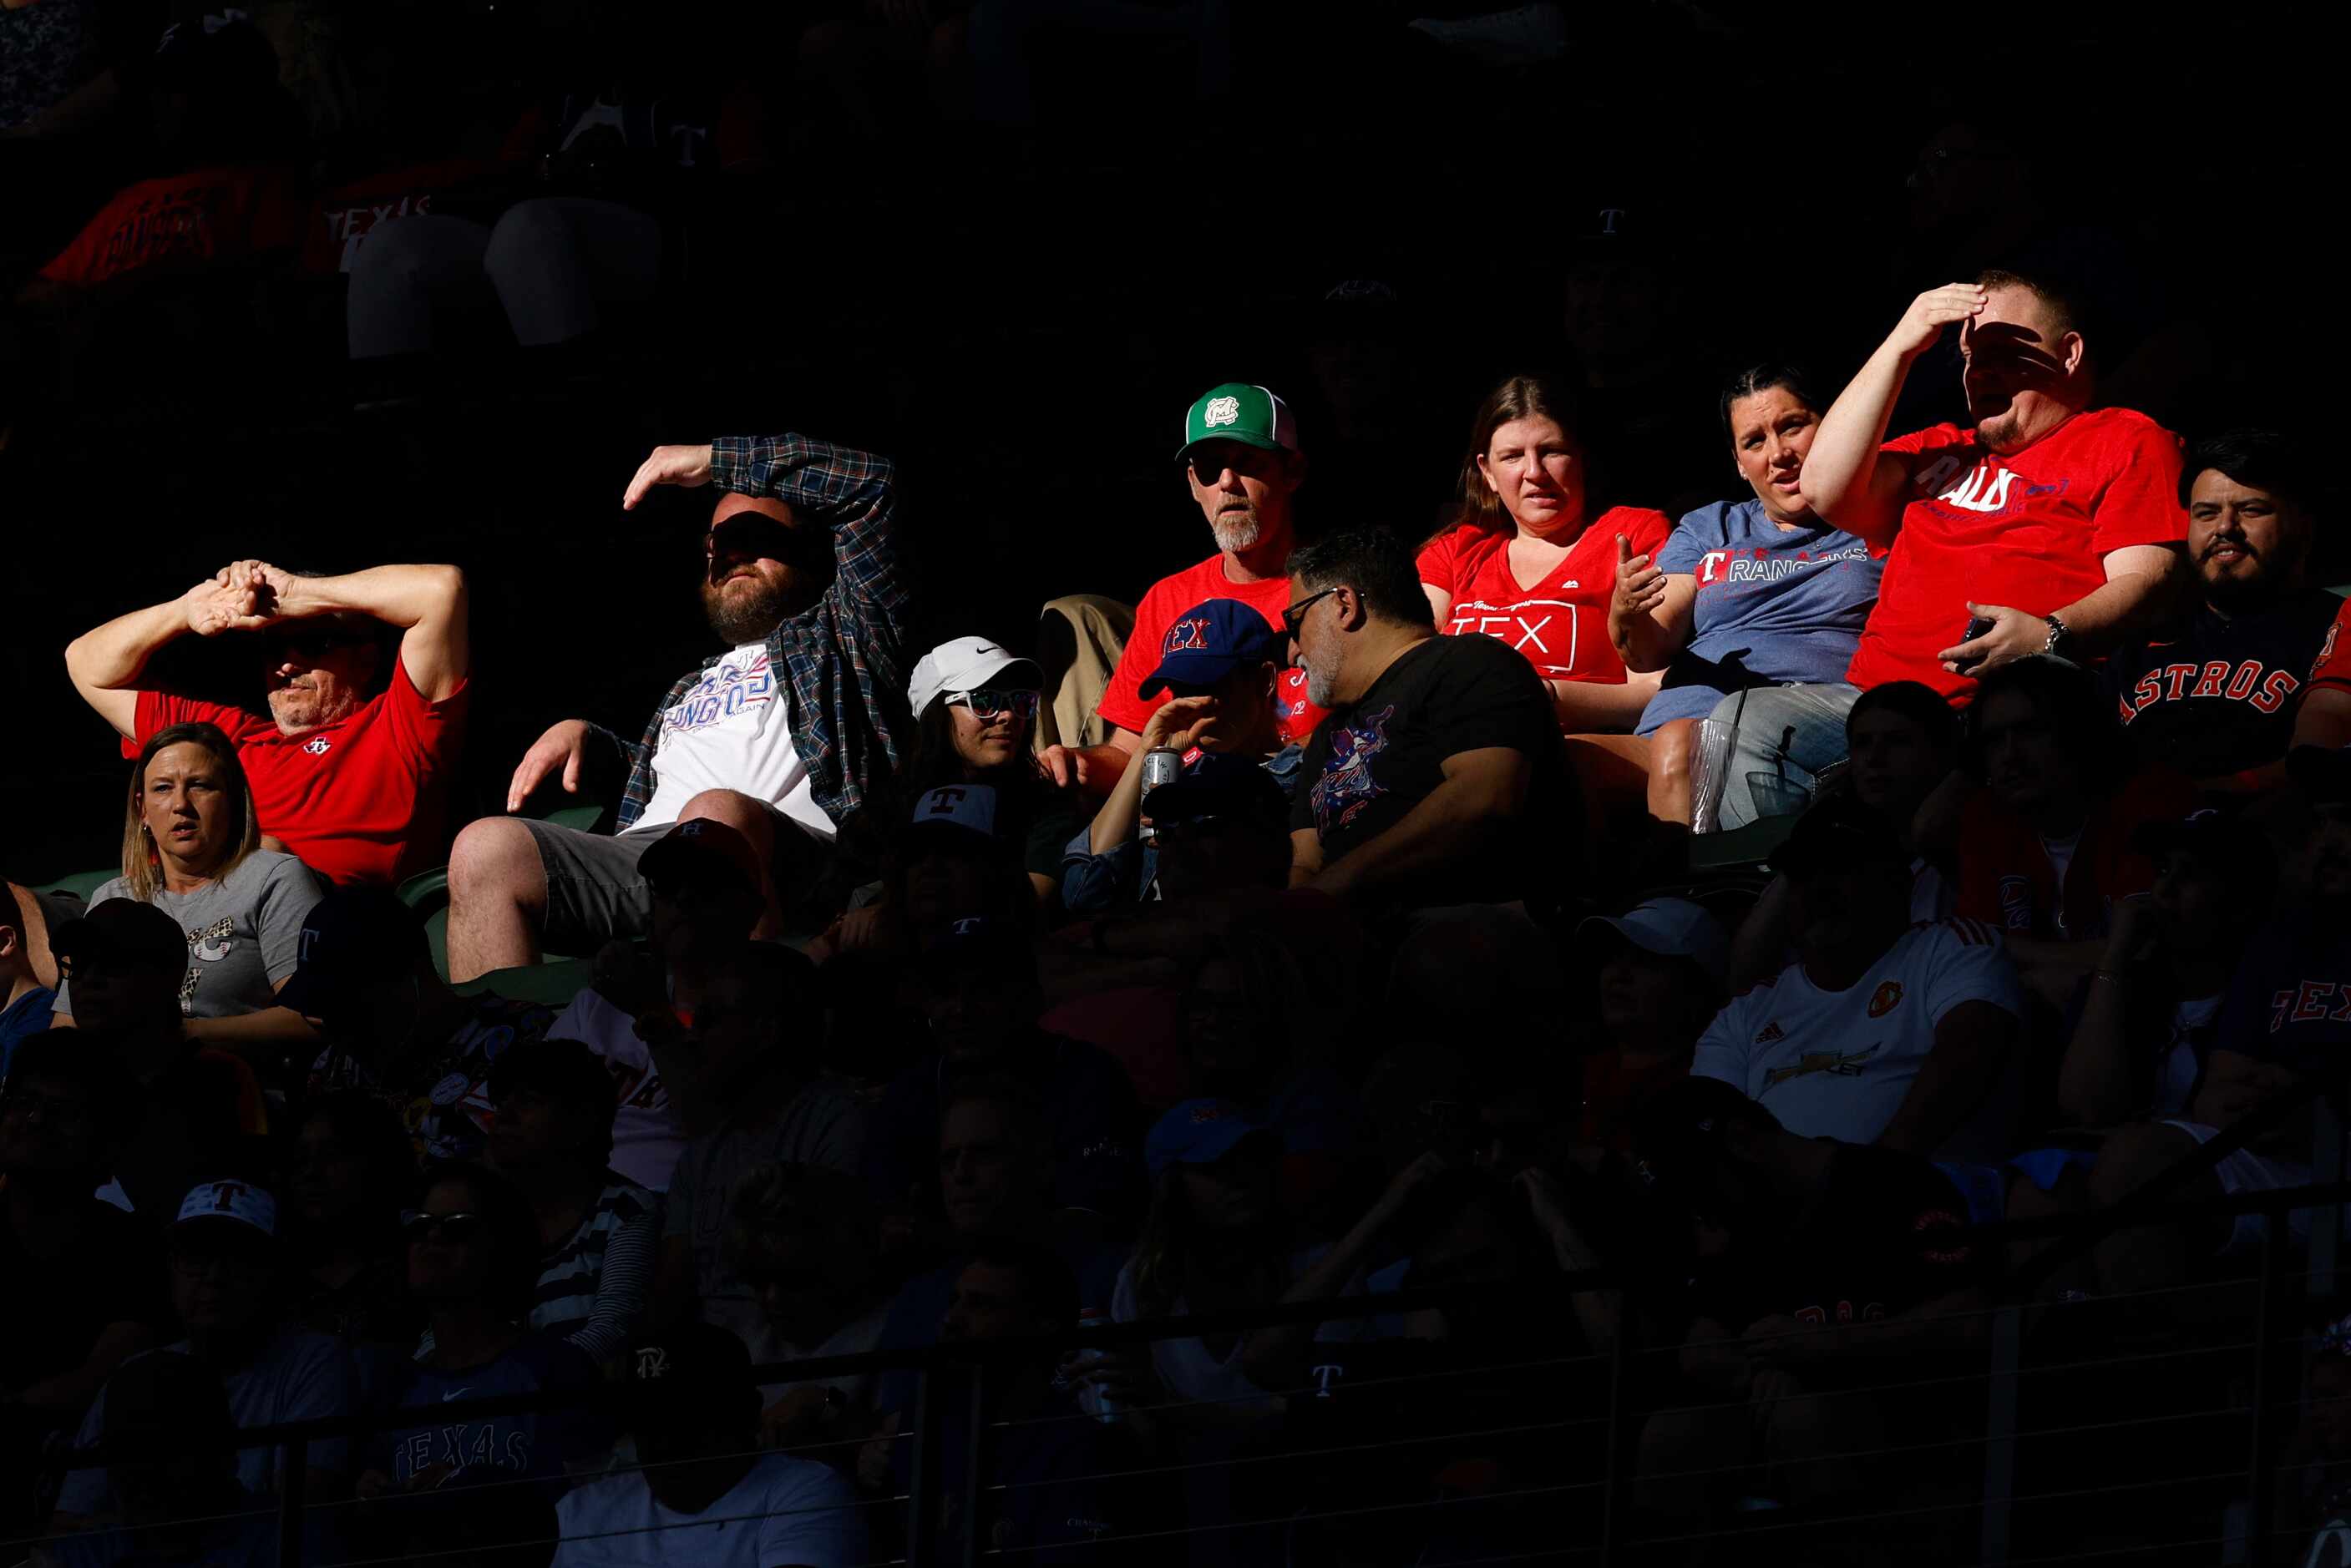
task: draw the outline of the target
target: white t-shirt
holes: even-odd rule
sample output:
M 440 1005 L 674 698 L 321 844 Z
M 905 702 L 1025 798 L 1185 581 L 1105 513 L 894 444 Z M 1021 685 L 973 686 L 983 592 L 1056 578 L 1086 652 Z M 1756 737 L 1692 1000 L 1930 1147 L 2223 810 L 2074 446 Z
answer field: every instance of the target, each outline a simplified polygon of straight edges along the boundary
M 591 988 L 580 991 L 548 1029 L 547 1038 L 577 1040 L 590 1046 L 614 1076 L 618 1100 L 610 1167 L 633 1183 L 656 1193 L 664 1191 L 686 1141 L 648 1046 L 636 1035 L 633 1018 Z
M 1867 1144 L 1876 1140 L 1899 1107 L 1935 1042 L 1935 1029 L 1951 1010 L 1968 1001 L 1984 1001 L 2021 1017 L 2022 1007 L 2019 980 L 1998 931 L 1973 919 L 1956 919 L 1913 927 L 1855 984 L 1841 992 L 1825 991 L 1811 981 L 1801 962 L 1732 999 L 1704 1033 L 1697 1047 L 1691 1074 L 1728 1082 L 1772 1112 L 1791 1133 Z M 1997 1091 L 1978 1126 L 1961 1130 L 1941 1155 L 1997 1160 L 2006 1155 L 2004 1132 L 1991 1114 L 2003 1109 Z
M 868 1561 L 866 1533 L 859 1500 L 847 1480 L 825 1464 L 778 1455 L 758 1458 L 743 1480 L 699 1514 L 678 1513 L 656 1501 L 641 1471 L 579 1486 L 560 1499 L 557 1506 L 559 1540 L 550 1568 L 852 1568 Z
M 2179 1002 L 2158 1069 L 2153 1116 L 2159 1118 L 2185 1116 L 2203 1064 L 2193 1042 L 2199 1033 L 2208 1037 L 2216 1022 L 2223 998 L 2219 994 Z
M 1912 923 L 1927 923 L 1947 919 L 1956 911 L 1957 888 L 1933 863 L 1922 857 L 1913 859 L 1910 914 Z
M 664 712 L 653 760 L 657 788 L 633 826 L 641 828 L 673 824 L 694 795 L 713 788 L 736 791 L 769 803 L 818 838 L 831 842 L 837 827 L 814 799 L 810 775 L 795 748 L 789 722 L 787 671 L 771 666 L 766 643 L 738 646 L 704 671 L 699 681 Z

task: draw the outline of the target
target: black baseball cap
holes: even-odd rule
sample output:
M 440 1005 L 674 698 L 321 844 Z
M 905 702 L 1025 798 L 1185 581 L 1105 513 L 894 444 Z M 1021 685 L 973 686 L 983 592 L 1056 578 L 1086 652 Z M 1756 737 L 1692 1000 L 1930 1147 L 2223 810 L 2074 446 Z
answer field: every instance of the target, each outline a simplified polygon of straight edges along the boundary
M 1215 817 L 1239 817 L 1264 825 L 1287 826 L 1290 807 L 1279 784 L 1260 763 L 1251 759 L 1228 753 L 1204 753 L 1176 779 L 1153 789 L 1142 803 L 1143 811 L 1158 826 Z
M 745 1343 L 731 1331 L 705 1323 L 688 1320 L 664 1333 L 643 1336 L 633 1343 L 622 1359 L 621 1376 L 636 1397 L 636 1410 L 667 1419 L 703 1417 L 716 1425 L 738 1420 L 747 1424 L 756 1417 L 758 1396 L 751 1381 L 752 1361 Z
M 106 956 L 181 975 L 188 963 L 188 940 L 171 916 L 154 906 L 126 897 L 95 903 L 80 917 L 62 923 L 51 936 L 52 951 L 63 959 Z
M 298 941 L 298 967 L 277 994 L 277 1002 L 307 1017 L 339 1022 L 362 1002 L 368 986 L 406 978 L 432 961 L 422 922 L 391 888 L 355 886 L 334 888 L 306 914 Z
M 1847 793 L 1821 800 L 1803 813 L 1788 836 L 1769 857 L 1768 868 L 1800 879 L 1829 866 L 1884 862 L 1907 867 L 1912 857 L 1889 818 Z

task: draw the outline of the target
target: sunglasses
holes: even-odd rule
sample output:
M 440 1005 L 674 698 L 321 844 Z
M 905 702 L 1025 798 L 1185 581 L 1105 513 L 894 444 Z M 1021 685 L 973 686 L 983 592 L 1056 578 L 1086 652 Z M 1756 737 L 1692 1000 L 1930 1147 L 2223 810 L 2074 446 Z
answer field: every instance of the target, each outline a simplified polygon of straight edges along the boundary
M 1304 616 L 1317 602 L 1343 590 L 1343 585 L 1318 592 L 1287 607 L 1282 614 L 1282 623 L 1285 633 L 1290 639 L 1297 640 Z
M 968 691 L 950 691 L 944 694 L 945 701 L 951 706 L 964 707 L 981 716 L 1008 712 L 1023 719 L 1033 715 L 1040 702 L 1039 693 L 1032 691 L 983 688 Z
M 1278 460 L 1271 453 L 1257 448 L 1238 444 L 1218 452 L 1196 452 L 1186 460 L 1186 464 L 1195 481 L 1203 488 L 1213 488 L 1218 484 L 1227 469 L 1243 477 L 1262 478 L 1275 470 Z
M 314 659 L 339 649 L 361 645 L 373 639 L 366 634 L 324 628 L 281 631 L 274 639 L 277 647 L 307 659 Z
M 481 1238 L 486 1232 L 488 1223 L 486 1216 L 465 1211 L 444 1214 L 412 1212 L 403 1216 L 402 1230 L 407 1241 L 412 1245 L 438 1241 L 453 1245 L 466 1245 Z

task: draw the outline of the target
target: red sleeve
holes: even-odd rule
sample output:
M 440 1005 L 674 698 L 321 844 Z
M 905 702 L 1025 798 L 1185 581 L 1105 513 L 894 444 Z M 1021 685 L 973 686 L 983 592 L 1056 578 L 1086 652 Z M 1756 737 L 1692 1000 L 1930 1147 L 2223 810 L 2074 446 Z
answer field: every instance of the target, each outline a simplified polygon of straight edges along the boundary
M 384 722 L 399 742 L 402 755 L 427 777 L 444 771 L 455 763 L 455 753 L 470 701 L 470 677 L 463 678 L 450 697 L 438 703 L 427 702 L 408 674 L 403 660 L 397 658 L 392 678 L 382 697 Z
M 106 206 L 86 223 L 78 234 L 40 269 L 39 276 L 49 282 L 66 286 L 90 286 L 109 276 L 113 269 L 106 261 L 109 239 L 127 220 L 129 209 L 138 204 L 146 182 L 118 192 Z
M 1158 665 L 1160 649 L 1176 609 L 1186 607 L 1170 607 L 1162 585 L 1156 585 L 1144 596 L 1136 608 L 1134 622 L 1117 665 L 1094 711 L 1106 722 L 1139 734 L 1160 705 L 1142 698 L 1138 687 Z
M 1627 537 L 1632 554 L 1655 556 L 1673 533 L 1673 521 L 1662 512 L 1646 508 L 1625 508 L 1619 513 L 1620 522 L 1625 525 L 1616 530 Z
M 2351 629 L 2351 600 L 2345 600 L 2339 607 L 2314 660 L 2307 683 L 2310 688 L 2324 685 L 2351 688 L 2351 637 L 2345 637 L 2346 629 Z
M 2122 452 L 2120 470 L 2099 494 L 2094 513 L 2093 548 L 2101 555 L 2131 545 L 2177 543 L 2186 537 L 2187 515 L 2178 498 L 2183 455 L 2179 437 L 2150 421 L 2133 421 Z
M 1449 595 L 1455 593 L 1460 549 L 1464 535 L 1468 532 L 1466 524 L 1448 529 L 1427 544 L 1418 554 L 1416 564 L 1420 581 Z
M 1906 457 L 1917 456 L 1930 446 L 1948 444 L 1966 435 L 1955 425 L 1945 423 L 1886 440 L 1881 446 L 1881 454 Z
M 159 732 L 172 725 L 190 722 L 210 722 L 222 730 L 235 745 L 247 743 L 260 721 L 246 711 L 165 691 L 142 690 L 138 692 L 133 735 L 120 742 L 122 757 L 135 761 L 146 741 Z

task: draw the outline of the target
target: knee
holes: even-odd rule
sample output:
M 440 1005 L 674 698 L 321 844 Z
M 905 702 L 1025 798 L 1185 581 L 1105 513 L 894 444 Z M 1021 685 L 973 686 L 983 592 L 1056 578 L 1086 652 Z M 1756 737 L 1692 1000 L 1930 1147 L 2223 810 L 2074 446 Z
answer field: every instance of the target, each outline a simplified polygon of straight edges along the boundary
M 496 275 L 570 245 L 570 232 L 558 203 L 548 199 L 521 202 L 504 213 L 493 227 L 484 256 L 485 270 Z
M 741 832 L 756 845 L 764 845 L 769 836 L 771 818 L 765 804 L 742 792 L 722 789 L 706 790 L 690 797 L 680 813 L 679 821 L 697 819 L 719 821 Z
M 1649 763 L 1652 776 L 1678 783 L 1687 780 L 1698 721 L 1687 719 L 1668 722 L 1655 733 Z
M 534 837 L 522 822 L 509 817 L 486 817 L 470 824 L 457 835 L 452 847 L 448 874 L 452 900 L 507 891 L 518 897 L 543 883 L 544 871 Z

